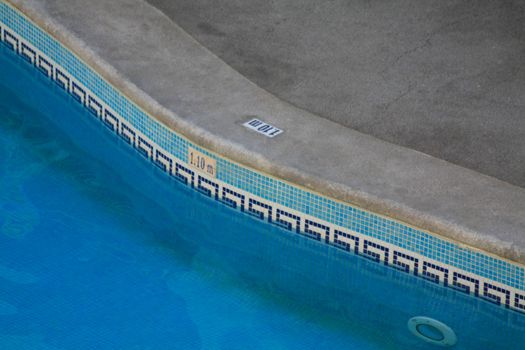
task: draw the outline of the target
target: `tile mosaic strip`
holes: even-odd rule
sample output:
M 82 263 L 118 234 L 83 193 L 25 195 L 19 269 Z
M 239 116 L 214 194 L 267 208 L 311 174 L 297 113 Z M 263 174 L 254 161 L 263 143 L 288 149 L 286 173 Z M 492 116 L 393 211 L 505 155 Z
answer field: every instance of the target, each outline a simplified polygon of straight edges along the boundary
M 211 198 L 234 209 L 294 233 L 340 249 L 351 254 L 357 254 L 378 263 L 434 283 L 472 295 L 509 309 L 525 312 L 525 274 L 522 266 L 477 251 L 464 248 L 456 244 L 392 220 L 305 190 L 285 182 L 254 171 L 209 152 L 168 129 L 146 114 L 121 94 L 63 46 L 6 3 L 0 2 L 0 37 L 2 44 L 17 54 L 68 93 L 104 125 L 127 142 L 143 156 L 175 179 Z M 189 146 L 216 161 L 216 178 L 192 168 L 187 162 Z

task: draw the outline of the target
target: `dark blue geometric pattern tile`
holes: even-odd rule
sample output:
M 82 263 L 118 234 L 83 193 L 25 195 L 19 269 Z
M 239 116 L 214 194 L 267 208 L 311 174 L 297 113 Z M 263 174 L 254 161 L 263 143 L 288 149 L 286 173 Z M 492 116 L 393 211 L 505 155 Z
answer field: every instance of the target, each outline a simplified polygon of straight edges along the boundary
M 495 304 L 500 305 L 505 305 L 506 307 L 510 307 L 510 291 L 507 290 L 489 283 L 485 282 L 483 288 L 483 298 Z
M 155 153 L 155 164 L 164 171 L 168 173 L 169 174 L 171 174 L 173 167 L 173 160 L 161 150 L 157 149 Z
M 119 119 L 112 113 L 106 109 L 105 111 L 104 109 L 104 117 L 103 119 L 104 125 L 114 132 L 115 132 L 120 129 L 119 128 Z M 148 152 L 148 158 L 152 156 L 151 155 L 153 147 L 150 143 L 144 140 L 142 140 L 142 147 L 139 147 L 139 151 Z
M 235 209 L 239 208 L 242 211 L 244 211 L 245 205 L 245 197 L 244 195 L 226 187 L 227 186 L 223 186 L 222 191 L 221 202 Z
M 86 93 L 74 80 L 71 84 L 71 92 L 70 92 L 73 98 L 77 101 L 82 104 L 84 104 L 86 100 Z
M 27 61 L 32 64 L 35 64 L 36 62 L 37 55 L 35 51 L 23 42 L 22 42 L 20 46 L 20 55 Z
M 90 95 L 87 99 L 87 103 L 86 106 L 89 112 L 93 114 L 94 116 L 98 117 L 102 117 L 103 112 L 103 108 L 102 105 L 97 99 Z
M 334 239 L 333 244 L 337 247 L 347 251 L 353 250 L 354 254 L 359 254 L 359 237 L 353 235 L 336 229 L 334 231 Z
M 283 210 L 278 208 L 276 211 L 276 215 L 274 223 L 279 226 L 284 228 L 290 231 L 295 231 L 296 233 L 300 233 L 301 227 L 301 218 L 298 216 L 287 212 Z
M 453 272 L 453 276 L 452 287 L 465 293 L 468 294 L 474 293 L 475 297 L 479 295 L 479 280 L 469 276 L 455 272 Z
M 247 213 L 258 218 L 262 220 L 265 220 L 265 215 L 268 222 L 272 222 L 272 206 L 269 205 L 259 201 L 252 198 L 249 198 L 248 205 L 248 209 Z
M 409 274 L 412 269 L 414 275 L 417 276 L 419 272 L 419 259 L 415 257 L 409 255 L 398 251 L 394 251 L 392 264 L 394 268 L 401 270 Z
M 424 261 L 421 276 L 433 282 L 438 284 L 443 283 L 446 287 L 448 284 L 448 276 L 449 272 L 447 268 L 442 267 L 426 261 Z
M 19 42 L 15 35 L 14 35 L 8 30 L 4 28 L 3 33 L 3 42 L 7 47 L 16 52 L 18 52 Z
M 198 178 L 198 182 L 197 189 L 202 193 L 208 196 L 217 200 L 219 199 L 219 185 L 199 175 Z
M 386 247 L 370 241 L 364 239 L 363 250 L 363 256 L 364 256 L 374 261 L 379 263 L 379 262 L 383 261 L 384 265 L 388 265 L 389 249 Z M 371 247 L 374 250 L 370 250 Z
M 330 229 L 328 226 L 306 219 L 304 225 L 304 235 L 310 238 L 327 243 L 329 243 L 330 237 Z
M 42 56 L 39 56 L 37 65 L 38 67 L 40 72 L 41 72 L 49 78 L 53 78 L 53 72 L 54 68 L 52 64 Z
M 134 146 L 136 141 L 136 132 L 132 129 L 128 127 L 125 123 L 121 123 L 121 127 L 120 132 L 119 134 L 121 138 L 131 145 Z
M 139 135 L 137 139 L 136 147 L 140 154 L 144 156 L 144 157 L 148 159 L 152 159 L 153 151 L 153 145 L 151 144 Z
M 521 294 L 516 293 L 514 299 L 514 307 L 521 312 L 525 313 L 525 292 L 523 295 Z
M 59 87 L 60 86 L 63 89 L 67 91 L 69 91 L 70 80 L 65 73 L 64 73 L 59 69 L 56 66 L 55 68 L 55 81 Z
M 194 187 L 195 176 L 195 172 L 184 166 L 180 163 L 176 161 L 174 177 L 185 184 Z

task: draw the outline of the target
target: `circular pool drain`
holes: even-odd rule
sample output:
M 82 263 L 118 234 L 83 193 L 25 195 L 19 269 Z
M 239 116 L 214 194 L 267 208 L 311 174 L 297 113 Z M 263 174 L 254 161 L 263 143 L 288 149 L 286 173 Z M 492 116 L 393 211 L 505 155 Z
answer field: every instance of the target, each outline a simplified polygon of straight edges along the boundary
M 419 338 L 425 341 L 436 345 L 445 346 L 452 346 L 456 344 L 457 340 L 456 335 L 452 329 L 443 323 L 428 317 L 418 316 L 410 319 L 407 324 L 410 331 Z

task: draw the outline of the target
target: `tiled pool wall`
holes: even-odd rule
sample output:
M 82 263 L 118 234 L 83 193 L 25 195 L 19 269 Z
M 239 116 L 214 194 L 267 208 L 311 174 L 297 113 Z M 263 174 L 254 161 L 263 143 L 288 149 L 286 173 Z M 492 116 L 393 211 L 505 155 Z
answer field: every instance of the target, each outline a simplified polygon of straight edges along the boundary
M 169 129 L 143 111 L 55 39 L 10 5 L 0 0 L 0 26 L 2 44 L 20 55 L 27 63 L 55 82 L 105 126 L 109 128 L 133 147 L 143 156 L 175 179 L 229 207 L 308 238 L 339 248 L 351 254 L 357 254 L 390 268 L 396 269 L 440 285 L 467 293 L 509 309 L 525 313 L 525 272 L 523 266 L 455 243 L 396 221 L 326 197 L 253 170 L 210 152 Z M 188 152 L 191 147 L 216 161 L 215 176 L 211 176 L 188 163 Z

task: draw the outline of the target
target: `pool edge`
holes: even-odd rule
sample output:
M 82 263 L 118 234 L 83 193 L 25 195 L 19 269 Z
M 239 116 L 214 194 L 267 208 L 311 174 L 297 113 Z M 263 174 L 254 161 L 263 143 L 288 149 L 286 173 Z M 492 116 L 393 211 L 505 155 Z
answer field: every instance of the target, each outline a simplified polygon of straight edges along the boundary
M 397 221 L 431 232 L 435 236 L 440 236 L 446 240 L 453 240 L 450 236 L 468 238 L 470 234 L 465 234 L 465 229 L 449 222 L 442 222 L 410 208 L 406 208 L 398 203 L 391 203 L 386 200 L 368 195 L 337 183 L 331 183 L 319 178 L 310 177 L 296 169 L 276 167 L 261 155 L 241 148 L 239 144 L 232 144 L 223 139 L 215 137 L 211 134 L 177 116 L 163 107 L 137 87 L 89 49 L 83 42 L 51 19 L 45 19 L 38 9 L 27 8 L 22 5 L 18 4 L 18 9 L 36 23 L 39 27 L 43 28 L 109 82 L 128 98 L 144 110 L 149 116 L 153 116 L 171 130 L 181 134 L 195 143 L 220 157 L 224 156 L 229 159 L 248 166 L 258 171 L 300 187 L 320 193 L 325 196 L 358 206 Z M 522 265 L 525 260 L 523 250 L 516 252 L 504 242 L 498 241 L 498 237 L 493 237 L 493 242 L 484 241 L 481 248 L 476 246 L 481 242 L 465 242 L 471 250 L 492 254 L 497 257 L 506 259 Z M 462 244 L 455 239 L 454 243 Z M 16 1 L 7 0 L 11 4 Z

